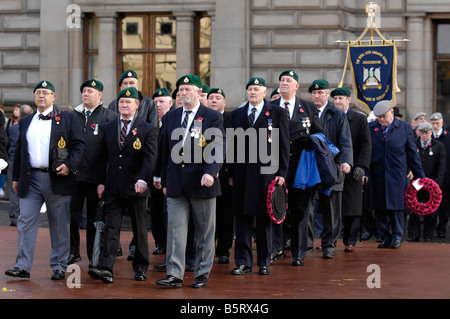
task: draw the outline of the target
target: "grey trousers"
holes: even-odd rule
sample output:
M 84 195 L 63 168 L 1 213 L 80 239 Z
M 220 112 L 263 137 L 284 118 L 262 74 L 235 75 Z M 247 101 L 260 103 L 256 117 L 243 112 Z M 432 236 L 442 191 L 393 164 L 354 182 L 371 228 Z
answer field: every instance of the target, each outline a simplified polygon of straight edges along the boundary
M 26 197 L 19 199 L 20 208 L 20 212 L 17 225 L 18 239 L 18 249 L 15 266 L 30 272 L 32 266 L 37 233 L 38 232 L 40 211 L 42 204 L 46 203 L 51 243 L 50 265 L 53 271 L 56 270 L 66 271 L 70 250 L 70 209 L 71 195 L 57 195 L 52 193 L 49 173 L 45 173 L 37 171 L 32 171 L 29 189 Z
M 215 248 L 216 206 L 216 198 L 202 199 L 191 198 L 181 194 L 180 196 L 167 198 L 167 212 L 168 216 L 167 231 L 166 264 L 167 274 L 183 280 L 185 268 L 185 257 L 189 220 L 189 216 L 192 215 L 195 230 L 194 241 L 196 255 L 195 262 L 194 277 L 196 278 L 201 275 L 209 276 L 213 264 Z

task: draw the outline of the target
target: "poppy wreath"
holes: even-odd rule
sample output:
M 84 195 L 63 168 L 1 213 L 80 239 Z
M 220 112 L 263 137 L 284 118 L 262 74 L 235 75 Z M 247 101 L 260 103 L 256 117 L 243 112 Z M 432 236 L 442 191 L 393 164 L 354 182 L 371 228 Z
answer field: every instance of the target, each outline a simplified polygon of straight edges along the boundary
M 433 180 L 429 178 L 418 178 L 418 184 L 424 186 L 419 190 L 421 191 L 423 190 L 429 193 L 429 200 L 425 202 L 419 202 L 418 197 L 417 199 L 418 190 L 414 187 L 413 183 L 415 180 L 411 182 L 407 189 L 405 193 L 405 200 L 407 205 L 410 210 L 419 215 L 427 215 L 435 212 L 439 207 L 442 200 L 442 192 L 438 184 Z
M 274 194 L 276 193 L 277 187 L 282 187 L 277 185 L 277 180 L 273 180 L 268 186 L 267 197 L 266 204 L 267 202 L 267 210 L 272 221 L 277 224 L 281 224 L 284 221 L 288 207 L 288 203 L 287 199 L 288 191 L 285 182 L 283 186 L 282 186 L 286 193 L 285 198 L 286 209 L 281 213 L 279 212 L 283 210 L 282 204 L 279 199 L 274 198 Z

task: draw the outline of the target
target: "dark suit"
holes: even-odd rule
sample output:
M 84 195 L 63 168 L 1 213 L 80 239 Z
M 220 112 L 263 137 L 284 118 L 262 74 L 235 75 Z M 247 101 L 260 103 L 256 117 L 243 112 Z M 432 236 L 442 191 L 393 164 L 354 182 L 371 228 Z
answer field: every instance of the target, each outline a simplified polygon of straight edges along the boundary
M 401 240 L 403 236 L 404 226 L 405 192 L 408 185 L 407 180 L 407 174 L 410 169 L 414 175 L 414 178 L 424 178 L 425 174 L 422 168 L 421 161 L 414 141 L 415 137 L 409 124 L 394 118 L 387 133 L 386 139 L 384 139 L 381 126 L 377 120 L 369 123 L 369 128 L 372 141 L 372 146 L 370 172 L 370 184 L 371 206 L 375 211 L 377 218 L 377 227 L 382 237 L 382 240 L 388 243 L 395 240 Z
M 259 267 L 269 266 L 272 249 L 272 223 L 268 215 L 266 203 L 268 186 L 276 176 L 287 177 L 289 165 L 289 126 L 285 111 L 265 101 L 261 111 L 253 126 L 249 121 L 247 111 L 253 107 L 249 103 L 231 112 L 231 125 L 235 130 L 239 128 L 250 133 L 255 132 L 256 140 L 252 141 L 245 139 L 245 147 L 235 149 L 235 158 L 232 167 L 233 189 L 233 213 L 236 217 L 235 261 L 237 266 L 253 267 L 252 246 L 252 240 L 253 222 L 256 216 L 257 258 L 257 263 Z M 273 155 L 278 156 L 279 161 L 277 166 L 271 168 L 271 172 L 264 173 L 261 169 L 267 169 L 274 162 L 264 163 L 261 155 L 265 155 L 265 151 L 269 157 Z M 268 142 L 268 126 L 271 119 L 273 128 L 279 129 L 279 141 Z M 272 143 L 278 142 L 278 154 L 272 154 Z M 238 141 L 244 139 L 237 136 L 234 145 L 238 146 Z M 250 151 L 254 145 L 256 154 Z M 246 154 L 238 154 L 244 150 Z M 260 138 L 261 134 L 267 135 Z
M 363 192 L 362 180 L 357 180 L 352 176 L 356 167 L 362 168 L 366 173 L 369 170 L 371 154 L 371 139 L 367 120 L 366 116 L 359 112 L 349 108 L 347 115 L 351 133 L 353 152 L 353 167 L 349 174 L 345 174 L 344 187 L 342 197 L 342 209 L 344 228 L 344 233 L 343 240 L 345 245 L 355 245 L 359 227 L 359 218 L 362 214 Z
M 443 182 L 441 188 L 443 195 L 442 201 L 439 210 L 438 215 L 439 213 L 438 223 L 436 227 L 436 232 L 439 237 L 445 237 L 446 230 L 449 216 L 450 212 L 450 134 L 447 129 L 443 128 L 442 132 L 437 139 L 439 141 L 444 145 L 446 152 L 446 169 Z
M 282 250 L 282 240 L 291 237 L 291 249 L 293 258 L 305 258 L 307 247 L 307 237 L 308 217 L 313 208 L 313 197 L 315 188 L 301 189 L 293 187 L 296 172 L 303 150 L 312 148 L 309 134 L 324 133 L 317 114 L 316 106 L 311 102 L 302 100 L 296 97 L 294 110 L 291 118 L 289 122 L 289 132 L 290 148 L 289 167 L 286 182 L 288 190 L 288 206 L 287 219 L 281 225 L 283 231 L 280 235 L 280 226 L 274 225 L 276 230 L 275 234 L 273 251 L 276 252 Z M 270 103 L 279 107 L 281 99 L 276 99 Z M 303 124 L 307 125 L 307 118 L 309 118 L 310 128 L 303 126 Z M 292 226 L 291 230 L 285 226 Z M 291 225 L 288 225 L 289 221 Z
M 105 186 L 105 199 L 106 229 L 104 233 L 104 244 L 99 261 L 99 267 L 112 272 L 119 243 L 120 228 L 122 219 L 122 212 L 127 208 L 131 218 L 136 251 L 133 260 L 133 268 L 135 272 L 146 272 L 149 264 L 149 253 L 146 221 L 147 200 L 150 195 L 149 187 L 144 193 L 136 193 L 135 185 L 138 180 L 142 180 L 148 184 L 152 182 L 152 175 L 157 155 L 157 128 L 152 126 L 139 117 L 135 117 L 131 123 L 123 147 L 120 147 L 119 136 L 121 125 L 119 118 L 107 123 L 103 127 L 104 138 L 103 143 L 104 154 L 107 154 L 106 162 L 103 158 L 104 167 L 102 171 L 103 175 L 100 179 Z
M 334 255 L 334 244 L 337 240 L 341 230 L 342 220 L 341 212 L 342 208 L 342 193 L 344 182 L 344 174 L 340 169 L 341 163 L 347 163 L 353 167 L 353 153 L 351 135 L 347 117 L 344 112 L 336 108 L 332 103 L 328 102 L 322 112 L 320 119 L 326 137 L 341 151 L 335 158 L 336 167 L 339 177 L 339 181 L 332 187 L 332 191 L 329 196 L 319 192 L 319 198 L 318 213 L 322 214 L 323 222 L 323 229 L 321 239 L 322 251 L 327 255 Z
M 20 207 L 20 214 L 18 220 L 18 237 L 19 245 L 16 266 L 30 272 L 34 253 L 35 233 L 38 228 L 39 214 L 42 203 L 46 203 L 52 242 L 52 249 L 50 259 L 50 264 L 53 270 L 65 271 L 70 250 L 70 203 L 71 195 L 76 191 L 76 182 L 75 177 L 83 155 L 85 144 L 82 134 L 82 128 L 78 125 L 73 112 L 61 112 L 54 107 L 55 112 L 60 113 L 52 119 L 46 121 L 39 119 L 38 114 L 34 113 L 20 120 L 18 125 L 20 131 L 16 146 L 13 168 L 13 181 L 18 181 L 18 192 Z M 35 128 L 43 125 L 50 130 L 49 148 L 47 152 L 49 169 L 40 167 L 40 171 L 32 167 L 30 160 L 36 158 L 36 154 L 30 154 L 27 133 L 31 125 Z M 53 158 L 53 152 L 59 147 L 68 148 L 69 156 L 65 163 L 70 171 L 68 175 L 58 175 L 51 169 Z M 52 121 L 49 126 L 47 121 Z
M 161 164 L 162 187 L 166 188 L 168 216 L 167 237 L 167 274 L 182 279 L 184 275 L 185 251 L 189 218 L 192 217 L 195 231 L 196 257 L 194 274 L 195 278 L 201 275 L 208 276 L 212 267 L 214 254 L 215 214 L 216 198 L 221 192 L 218 175 L 223 163 L 223 157 L 225 153 L 223 122 L 221 114 L 200 104 L 189 128 L 183 145 L 183 132 L 181 125 L 184 107 L 171 110 L 162 117 L 161 138 L 159 153 Z M 208 174 L 214 177 L 214 182 L 211 187 L 201 186 L 201 179 L 204 174 Z M 190 134 L 196 127 L 201 129 L 201 134 L 205 134 L 205 145 L 201 143 L 200 135 L 196 137 Z M 214 157 L 218 150 L 221 150 L 223 156 L 219 159 L 209 158 L 208 152 Z M 208 137 L 205 133 L 215 129 L 221 135 Z
M 103 132 L 100 130 L 100 126 L 118 117 L 118 114 L 103 107 L 102 103 L 97 106 L 89 117 L 85 117 L 84 108 L 81 104 L 76 107 L 73 112 L 81 128 L 83 128 L 83 134 L 86 144 L 86 149 L 76 177 L 77 183 L 77 191 L 72 195 L 71 206 L 71 254 L 75 257 L 80 256 L 79 244 L 80 245 L 79 225 L 81 221 L 85 202 L 86 202 L 86 245 L 88 258 L 91 262 L 94 239 L 96 230 L 94 224 L 99 199 L 97 194 L 98 174 L 101 170 L 99 158 L 101 157 Z

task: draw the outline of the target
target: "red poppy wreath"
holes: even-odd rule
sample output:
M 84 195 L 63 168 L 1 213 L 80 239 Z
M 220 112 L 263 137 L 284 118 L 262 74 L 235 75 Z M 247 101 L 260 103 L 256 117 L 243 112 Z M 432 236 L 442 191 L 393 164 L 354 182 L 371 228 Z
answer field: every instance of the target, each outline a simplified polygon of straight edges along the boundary
M 287 209 L 288 209 L 287 196 L 288 192 L 285 184 L 281 185 L 277 185 L 277 180 L 275 179 L 269 184 L 267 194 L 267 210 L 272 221 L 277 224 L 281 224 L 284 221 Z
M 429 178 L 420 178 L 420 179 L 412 181 L 408 187 L 405 193 L 405 200 L 407 205 L 410 210 L 419 215 L 427 215 L 435 212 L 439 207 L 442 200 L 442 192 L 438 184 L 433 180 Z M 419 186 L 423 186 L 421 188 L 414 186 L 414 183 Z

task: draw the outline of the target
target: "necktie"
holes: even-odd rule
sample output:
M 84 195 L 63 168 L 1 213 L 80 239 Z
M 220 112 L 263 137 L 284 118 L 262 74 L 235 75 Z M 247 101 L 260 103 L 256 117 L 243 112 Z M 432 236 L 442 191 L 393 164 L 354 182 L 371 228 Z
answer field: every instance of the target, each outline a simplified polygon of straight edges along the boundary
M 193 111 L 185 111 L 183 122 L 181 125 L 182 128 L 186 129 L 189 121 L 189 114 L 193 113 L 191 112 Z
M 86 117 L 89 117 L 90 116 L 92 112 L 88 110 L 86 110 L 85 113 Z
M 39 115 L 39 119 L 46 120 L 52 119 L 53 118 L 61 113 L 60 111 L 54 110 L 53 111 L 46 115 L 40 114 Z
M 248 116 L 250 124 L 253 125 L 255 120 L 255 114 L 257 109 L 256 108 L 252 108 L 252 113 Z
M 386 137 L 386 132 L 387 134 L 386 130 L 386 127 L 382 126 L 381 125 L 383 137 L 384 140 Z
M 290 112 L 288 107 L 289 103 L 290 102 L 285 102 L 284 105 L 284 107 L 287 113 L 287 118 L 289 122 L 290 120 Z
M 123 124 L 123 126 L 120 133 L 120 144 L 121 148 L 123 147 L 127 134 L 127 130 L 128 124 L 132 121 L 130 120 L 122 120 Z

